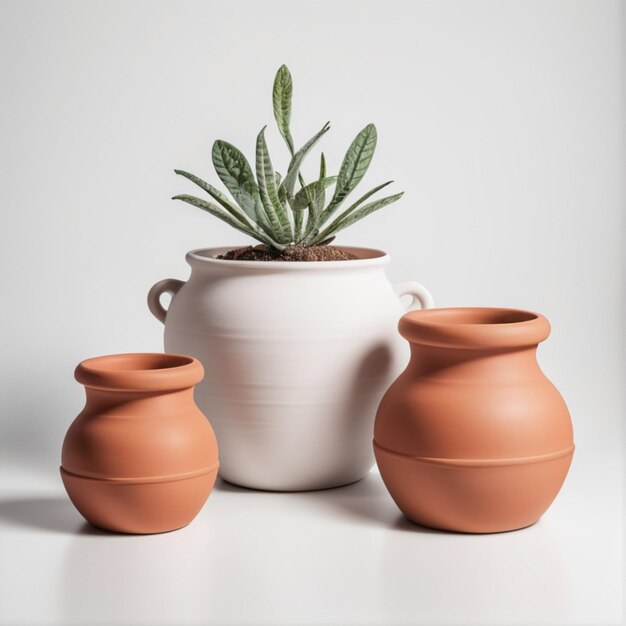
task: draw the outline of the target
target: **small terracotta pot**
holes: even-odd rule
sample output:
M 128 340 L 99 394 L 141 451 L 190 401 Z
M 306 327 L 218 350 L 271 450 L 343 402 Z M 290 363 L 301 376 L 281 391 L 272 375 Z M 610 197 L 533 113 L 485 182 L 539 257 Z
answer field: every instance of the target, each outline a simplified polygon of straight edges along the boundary
M 193 386 L 203 378 L 202 364 L 192 357 L 167 354 L 123 354 L 93 358 L 80 363 L 75 372 L 75 379 L 86 387 L 86 406 L 70 427 L 63 442 L 61 475 L 69 497 L 80 513 L 94 526 L 119 532 L 142 534 L 166 532 L 185 526 L 197 515 L 208 497 L 216 479 L 219 464 L 216 438 L 208 421 L 193 402 Z
M 383 480 L 401 511 L 411 520 L 422 525 L 454 531 L 480 533 L 513 530 L 533 524 L 547 510 L 562 486 L 570 465 L 574 449 L 571 420 L 563 398 L 541 371 L 536 359 L 537 344 L 548 337 L 551 328 L 546 318 L 531 312 L 507 309 L 471 308 L 416 310 L 403 316 L 399 324 L 400 334 L 410 342 L 412 355 L 409 365 L 383 397 L 375 422 L 374 449 Z

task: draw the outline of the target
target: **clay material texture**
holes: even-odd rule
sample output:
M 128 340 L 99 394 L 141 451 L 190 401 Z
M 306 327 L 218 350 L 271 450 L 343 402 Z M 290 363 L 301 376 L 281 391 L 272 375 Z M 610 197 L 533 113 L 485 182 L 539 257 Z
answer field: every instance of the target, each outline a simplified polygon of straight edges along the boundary
M 94 358 L 82 362 L 76 369 L 75 378 L 86 388 L 86 406 L 70 427 L 63 443 L 61 475 L 70 499 L 86 520 L 97 527 L 118 532 L 142 534 L 166 532 L 185 526 L 197 515 L 211 492 L 218 472 L 218 452 L 216 439 L 210 424 L 194 403 L 193 386 L 203 378 L 203 367 L 196 359 L 187 356 L 164 354 L 122 354 Z
M 415 523 L 446 530 L 477 533 L 507 531 L 532 525 L 547 510 L 562 486 L 570 465 L 574 449 L 572 426 L 568 410 L 560 394 L 542 372 L 536 360 L 537 345 L 549 336 L 550 326 L 546 318 L 538 314 L 520 310 L 479 308 L 452 308 L 409 312 L 399 322 L 399 332 L 411 345 L 411 359 L 407 368 L 386 392 L 375 420 L 374 449 L 383 480 L 401 511 Z
M 199 406 L 211 419 L 220 444 L 221 477 L 233 483 L 257 489 L 288 491 L 320 489 L 347 484 L 366 476 L 374 462 L 371 440 L 375 414 L 383 393 L 408 363 L 408 347 L 396 333 L 397 322 L 408 306 L 399 299 L 404 295 L 411 296 L 410 307 L 432 307 L 430 293 L 418 283 L 407 282 L 392 286 L 384 271 L 391 258 L 381 251 L 359 248 L 342 248 L 353 260 L 300 262 L 223 260 L 215 258 L 231 250 L 224 248 L 191 251 L 186 257 L 193 270 L 187 283 L 169 278 L 156 284 L 147 296 L 150 309 L 165 326 L 165 350 L 192 355 L 202 362 L 207 373 L 196 394 Z M 167 313 L 159 300 L 161 293 L 174 294 Z

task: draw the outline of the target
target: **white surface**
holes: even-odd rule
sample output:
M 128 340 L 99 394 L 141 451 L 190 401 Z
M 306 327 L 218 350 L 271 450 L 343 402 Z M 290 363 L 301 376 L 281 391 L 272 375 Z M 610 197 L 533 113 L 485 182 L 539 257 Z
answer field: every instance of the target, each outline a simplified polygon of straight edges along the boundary
M 3 624 L 290 624 L 492 624 L 512 626 L 518 624 L 621 624 L 621 557 L 622 553 L 619 467 L 612 458 L 605 458 L 598 469 L 614 478 L 601 486 L 590 482 L 581 470 L 583 449 L 557 502 L 537 525 L 521 531 L 484 536 L 441 533 L 414 526 L 400 515 L 376 474 L 345 488 L 307 493 L 284 494 L 249 491 L 219 482 L 201 514 L 188 528 L 168 534 L 140 537 L 108 535 L 84 524 L 62 492 L 57 479 L 28 476 L 17 470 L 2 474 L 6 487 L 0 498 L 0 602 Z
M 67 621 L 109 623 L 110 610 L 130 624 L 216 615 L 224 621 L 376 622 L 385 613 L 410 623 L 415 614 L 427 623 L 584 623 L 596 625 L 619 619 L 622 434 L 623 337 L 624 77 L 623 3 L 616 0 L 334 1 L 299 2 L 58 0 L 54 2 L 0 0 L 0 347 L 0 458 L 21 469 L 0 475 L 0 488 L 15 498 L 61 497 L 56 476 L 62 437 L 84 400 L 71 372 L 80 359 L 99 354 L 162 349 L 162 328 L 144 306 L 147 289 L 163 276 L 187 277 L 186 250 L 246 240 L 206 214 L 168 199 L 191 188 L 171 171 L 180 166 L 214 182 L 209 151 L 214 138 L 228 139 L 252 157 L 255 134 L 272 119 L 270 92 L 275 68 L 286 62 L 294 75 L 294 137 L 301 144 L 329 119 L 333 126 L 322 143 L 332 174 L 354 134 L 371 120 L 379 130 L 378 150 L 362 188 L 393 178 L 404 198 L 341 234 L 338 242 L 384 249 L 391 253 L 390 280 L 418 279 L 428 286 L 439 306 L 508 306 L 540 311 L 550 319 L 554 332 L 538 353 L 543 368 L 565 397 L 572 413 L 577 450 L 565 491 L 541 525 L 518 534 L 479 538 L 411 533 L 389 528 L 397 513 L 380 491 L 367 498 L 356 486 L 348 507 L 321 494 L 279 496 L 217 492 L 196 524 L 180 534 L 142 540 L 71 534 L 80 524 L 65 500 L 3 507 L 26 522 L 2 529 L 0 623 Z M 279 171 L 287 159 L 278 133 L 270 126 L 267 141 Z M 32 517 L 57 524 L 55 533 L 37 526 Z
M 316 263 L 286 262 L 234 262 L 215 259 L 229 249 L 212 248 L 187 255 L 192 269 L 191 277 L 172 298 L 165 322 L 165 351 L 176 354 L 188 354 L 203 362 L 206 376 L 196 387 L 195 396 L 199 408 L 210 418 L 220 446 L 220 475 L 226 480 L 245 487 L 283 491 L 297 491 L 335 487 L 359 480 L 374 466 L 372 440 L 376 411 L 383 394 L 408 363 L 409 348 L 395 328 L 406 309 L 400 298 L 407 295 L 420 306 L 433 306 L 430 294 L 418 282 L 393 286 L 385 273 L 390 257 L 375 250 L 353 250 L 358 260 Z M 158 285 L 150 291 L 151 310 L 162 320 L 158 305 L 161 290 Z

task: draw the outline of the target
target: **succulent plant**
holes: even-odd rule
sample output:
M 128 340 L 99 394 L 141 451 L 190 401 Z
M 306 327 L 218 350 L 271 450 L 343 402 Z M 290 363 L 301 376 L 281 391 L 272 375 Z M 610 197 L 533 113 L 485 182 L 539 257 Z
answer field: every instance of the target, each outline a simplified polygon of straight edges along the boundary
M 296 152 L 290 129 L 293 87 L 292 77 L 287 67 L 282 64 L 276 75 L 273 87 L 273 110 L 278 129 L 288 148 L 291 159 L 284 178 L 274 169 L 265 138 L 265 126 L 256 139 L 256 178 L 244 154 L 229 142 L 216 140 L 212 149 L 212 161 L 218 176 L 234 200 L 203 180 L 183 170 L 174 170 L 178 174 L 190 180 L 206 192 L 215 202 L 184 194 L 173 197 L 204 210 L 266 245 L 280 251 L 291 245 L 315 246 L 329 244 L 338 232 L 400 198 L 400 193 L 366 203 L 371 196 L 394 181 L 388 181 L 370 190 L 341 212 L 340 208 L 364 176 L 373 157 L 377 140 L 376 127 L 370 123 L 357 134 L 346 153 L 337 176 L 327 176 L 325 156 L 321 153 L 318 179 L 306 184 L 300 171 L 304 159 L 330 127 L 328 122 Z M 335 189 L 326 205 L 326 199 L 328 190 L 332 185 Z

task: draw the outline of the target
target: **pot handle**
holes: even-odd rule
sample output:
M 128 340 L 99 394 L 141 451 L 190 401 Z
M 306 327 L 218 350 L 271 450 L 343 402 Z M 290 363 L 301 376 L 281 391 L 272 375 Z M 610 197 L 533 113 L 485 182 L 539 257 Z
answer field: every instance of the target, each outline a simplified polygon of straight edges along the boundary
M 404 281 L 393 284 L 393 288 L 397 296 L 401 297 L 405 295 L 410 295 L 412 299 L 406 310 L 412 310 L 420 308 L 423 309 L 434 308 L 434 301 L 429 291 L 420 283 L 413 281 Z
M 180 289 L 186 282 L 172 278 L 162 280 L 156 283 L 150 290 L 147 297 L 147 303 L 150 311 L 161 323 L 165 324 L 167 314 L 167 310 L 161 305 L 160 298 L 163 293 L 169 293 L 173 298 Z

